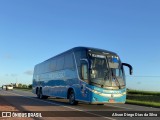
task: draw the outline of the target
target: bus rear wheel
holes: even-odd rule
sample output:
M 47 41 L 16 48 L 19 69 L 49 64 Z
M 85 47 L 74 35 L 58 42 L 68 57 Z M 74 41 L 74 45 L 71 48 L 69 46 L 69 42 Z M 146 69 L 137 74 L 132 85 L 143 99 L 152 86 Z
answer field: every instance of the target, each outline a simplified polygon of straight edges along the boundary
M 37 96 L 39 99 L 47 99 L 49 97 L 42 94 L 42 89 L 38 89 Z
M 73 90 L 71 90 L 69 94 L 69 103 L 72 105 L 77 105 L 78 103 L 79 102 L 75 100 L 75 94 Z
M 40 97 L 40 89 L 37 88 L 36 90 L 36 94 L 39 99 Z

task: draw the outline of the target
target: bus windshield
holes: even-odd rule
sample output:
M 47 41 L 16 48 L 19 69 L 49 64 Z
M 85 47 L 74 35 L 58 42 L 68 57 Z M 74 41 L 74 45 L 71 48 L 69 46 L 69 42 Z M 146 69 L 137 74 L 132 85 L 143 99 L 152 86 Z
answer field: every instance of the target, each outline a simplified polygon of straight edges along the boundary
M 106 88 L 117 89 L 121 89 L 119 88 L 125 87 L 125 80 L 124 76 L 123 69 L 121 66 L 121 64 L 118 56 L 109 54 L 97 54 L 89 53 L 90 63 L 90 68 L 91 72 L 90 77 L 91 84 L 92 84 Z

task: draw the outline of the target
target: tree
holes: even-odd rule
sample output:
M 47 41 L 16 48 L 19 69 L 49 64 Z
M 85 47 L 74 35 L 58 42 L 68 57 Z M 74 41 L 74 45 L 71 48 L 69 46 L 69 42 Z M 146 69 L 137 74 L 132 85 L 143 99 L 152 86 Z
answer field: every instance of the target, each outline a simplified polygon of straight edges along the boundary
M 20 82 L 18 85 L 19 88 L 22 88 L 22 84 Z
M 28 88 L 32 89 L 32 84 L 30 84 L 29 83 Z
M 27 88 L 28 86 L 24 84 L 23 83 L 22 88 Z

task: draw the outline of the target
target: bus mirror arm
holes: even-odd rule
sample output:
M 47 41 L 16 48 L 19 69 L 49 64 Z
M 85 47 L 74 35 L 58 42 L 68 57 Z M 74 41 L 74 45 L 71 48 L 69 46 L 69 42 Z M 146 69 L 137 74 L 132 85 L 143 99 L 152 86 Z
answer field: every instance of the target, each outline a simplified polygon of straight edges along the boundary
M 130 71 L 130 75 L 134 74 L 133 73 L 133 68 L 130 64 L 124 63 L 121 64 L 124 66 L 125 66 L 129 67 Z

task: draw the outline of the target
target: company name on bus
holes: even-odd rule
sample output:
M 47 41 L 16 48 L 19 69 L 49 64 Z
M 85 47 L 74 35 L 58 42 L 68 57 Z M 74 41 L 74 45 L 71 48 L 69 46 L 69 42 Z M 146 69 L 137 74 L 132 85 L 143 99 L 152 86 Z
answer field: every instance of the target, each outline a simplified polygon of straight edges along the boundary
M 111 91 L 103 90 L 103 92 L 104 92 L 112 94 L 121 94 L 121 91 Z

